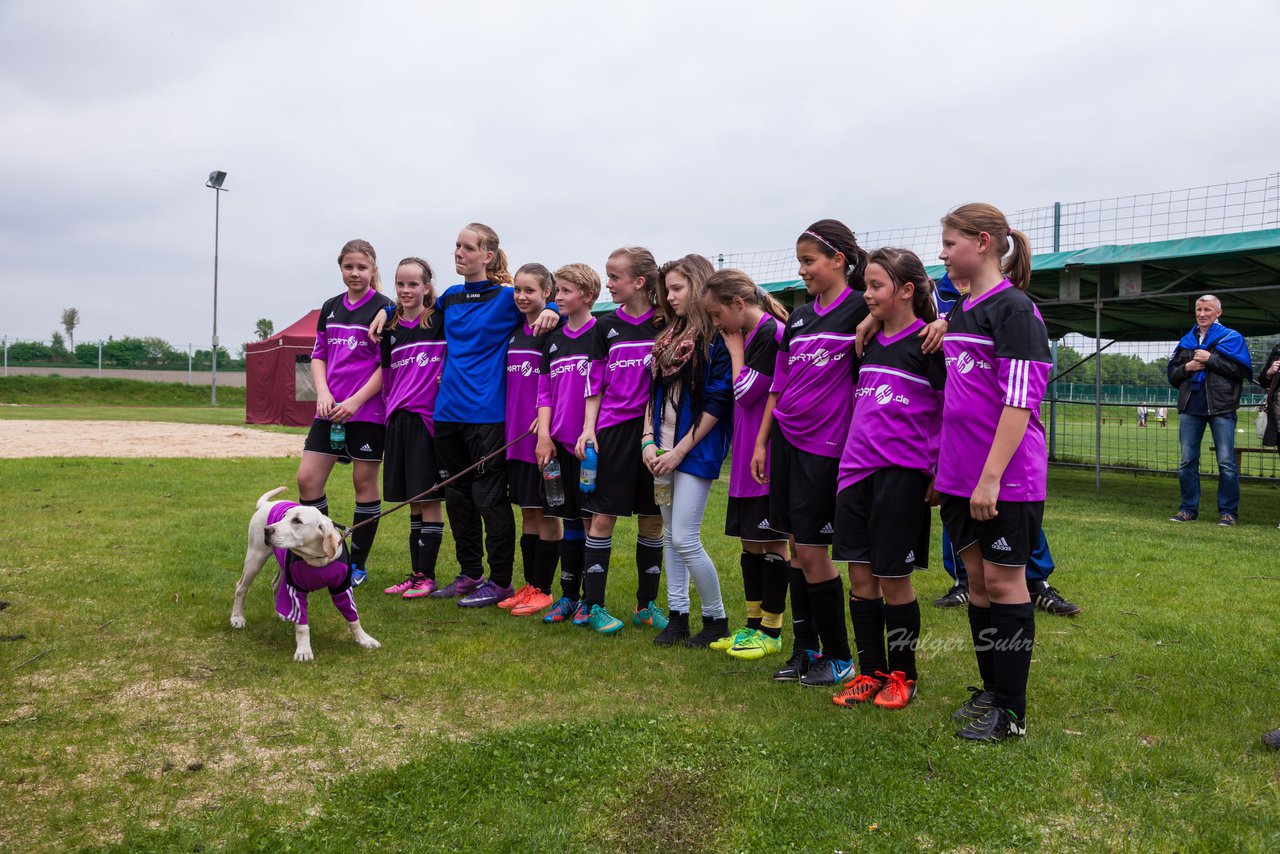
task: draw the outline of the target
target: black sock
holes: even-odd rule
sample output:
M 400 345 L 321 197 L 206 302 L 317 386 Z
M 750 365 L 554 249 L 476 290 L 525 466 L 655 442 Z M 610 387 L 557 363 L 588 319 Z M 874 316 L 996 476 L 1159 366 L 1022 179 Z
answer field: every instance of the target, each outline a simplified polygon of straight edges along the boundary
M 315 499 L 300 499 L 299 502 L 300 505 L 313 507 L 323 514 L 327 516 L 329 508 L 328 509 L 327 495 L 323 494 Z
M 971 600 L 968 607 L 969 621 L 976 659 L 984 691 L 995 691 L 994 664 L 991 632 L 992 624 L 992 616 L 990 607 L 978 607 Z
M 992 633 L 994 637 L 994 679 L 995 705 L 1012 712 L 1022 719 L 1026 712 L 1026 691 L 1035 637 L 1034 607 L 1031 603 L 1015 604 L 992 603 L 990 609 Z
M 902 671 L 907 679 L 914 680 L 918 678 L 916 668 L 916 648 L 918 644 L 920 629 L 920 612 L 918 599 L 902 605 L 885 605 L 883 610 L 887 641 L 889 671 Z
M 740 555 L 740 564 L 742 575 L 747 617 L 745 626 L 750 629 L 760 629 L 762 622 L 762 614 L 764 559 L 764 555 L 743 551 Z
M 418 572 L 430 579 L 434 580 L 437 560 L 443 537 L 444 527 L 443 522 L 424 522 L 421 527 L 419 539 L 417 544 L 418 558 Z
M 559 543 L 555 541 L 549 541 L 538 539 L 535 550 L 535 580 L 532 582 L 537 589 L 546 594 L 550 594 L 552 589 L 552 583 L 559 558 Z
M 785 556 L 766 552 L 762 557 L 762 600 L 761 604 L 762 620 L 760 630 L 771 637 L 781 637 L 781 619 L 786 607 L 789 568 Z
M 583 561 L 585 567 L 583 581 L 584 599 L 590 605 L 603 605 L 604 603 L 608 572 L 612 548 L 612 537 L 596 538 L 586 536 Z
M 838 576 L 832 579 L 814 584 L 809 584 L 808 591 L 813 617 L 821 643 L 821 653 L 826 658 L 847 661 L 853 657 L 849 647 L 845 611 L 845 599 L 842 579 Z
M 789 584 L 791 595 L 791 605 L 793 621 L 793 631 L 795 648 L 817 652 L 819 648 L 819 640 L 817 627 L 813 619 L 813 612 L 810 601 L 808 585 L 801 568 L 794 565 L 789 565 Z
M 882 598 L 863 599 L 851 596 L 849 600 L 849 608 L 857 656 L 859 674 L 874 677 L 877 672 L 888 672 L 888 666 L 885 651 L 886 608 Z
M 663 556 L 663 540 L 661 536 L 651 539 L 638 535 L 635 550 L 638 577 L 637 586 L 637 609 L 645 608 L 658 597 Z
M 411 572 L 415 575 L 419 574 L 420 560 L 419 551 L 420 535 L 422 524 L 422 519 L 420 514 L 413 514 L 410 518 L 409 545 Z
M 536 562 L 537 558 L 536 553 L 539 539 L 537 534 L 525 533 L 520 536 L 520 549 L 525 583 L 536 586 L 537 573 Z
M 351 543 L 350 556 L 352 564 L 363 566 L 367 563 L 376 534 L 378 526 L 378 515 L 381 511 L 381 500 L 363 503 L 357 501 L 353 517 L 353 527 L 363 522 L 369 522 L 351 533 Z
M 560 541 L 559 548 L 561 569 L 560 576 L 562 595 L 575 602 L 580 599 L 582 582 L 585 542 L 581 539 L 566 539 Z

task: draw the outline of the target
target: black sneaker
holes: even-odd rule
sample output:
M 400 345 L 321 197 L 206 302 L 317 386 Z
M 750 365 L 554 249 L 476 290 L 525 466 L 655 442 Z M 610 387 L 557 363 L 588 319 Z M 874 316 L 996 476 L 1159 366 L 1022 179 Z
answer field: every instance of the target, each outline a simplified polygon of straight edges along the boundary
M 992 707 L 981 716 L 968 721 L 956 732 L 957 736 L 970 741 L 995 742 L 1016 737 L 1024 737 L 1026 733 L 1025 720 L 1004 709 Z
M 728 618 L 709 618 L 704 616 L 701 630 L 696 634 L 684 640 L 683 645 L 687 647 L 700 648 L 707 648 L 714 642 L 729 635 Z
M 1047 586 L 1042 589 L 1031 593 L 1033 602 L 1036 608 L 1052 615 L 1063 616 L 1076 616 L 1083 610 L 1080 606 L 1067 600 L 1052 586 Z
M 965 689 L 970 691 L 971 695 L 952 716 L 953 721 L 967 721 L 981 717 L 994 706 L 994 692 L 969 686 Z
M 1264 734 L 1261 738 L 1263 744 L 1267 747 L 1273 750 L 1280 750 L 1280 729 L 1275 729 Z
M 811 662 L 818 653 L 800 648 L 795 648 L 790 658 L 779 670 L 774 673 L 772 678 L 776 681 L 785 682 L 796 682 L 808 672 Z
M 802 685 L 808 687 L 833 687 L 855 678 L 856 674 L 854 660 L 841 660 L 825 655 L 820 655 L 812 659 L 808 672 L 802 675 L 799 680 Z
M 965 604 L 969 601 L 969 592 L 966 585 L 956 584 L 944 595 L 935 599 L 932 604 L 936 607 L 946 609 L 958 607 Z
M 673 611 L 669 614 L 667 626 L 653 638 L 653 643 L 664 646 L 670 646 L 686 640 L 690 634 L 689 629 L 688 614 Z

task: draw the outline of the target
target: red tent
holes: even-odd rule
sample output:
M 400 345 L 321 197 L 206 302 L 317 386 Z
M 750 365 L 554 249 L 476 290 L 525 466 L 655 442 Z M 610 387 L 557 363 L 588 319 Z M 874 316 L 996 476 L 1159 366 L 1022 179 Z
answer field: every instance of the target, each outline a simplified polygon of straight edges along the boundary
M 309 426 L 314 419 L 316 394 L 310 373 L 310 355 L 314 346 L 319 310 L 313 310 L 287 328 L 266 339 L 246 345 L 246 424 L 278 424 L 292 426 Z

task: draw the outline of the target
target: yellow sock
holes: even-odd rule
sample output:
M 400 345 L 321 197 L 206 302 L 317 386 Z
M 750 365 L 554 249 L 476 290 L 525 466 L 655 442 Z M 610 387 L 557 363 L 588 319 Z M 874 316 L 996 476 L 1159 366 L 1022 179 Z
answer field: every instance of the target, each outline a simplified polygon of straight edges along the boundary
M 777 614 L 761 611 L 762 619 L 761 625 L 765 628 L 779 630 L 782 626 L 783 614 L 779 613 Z

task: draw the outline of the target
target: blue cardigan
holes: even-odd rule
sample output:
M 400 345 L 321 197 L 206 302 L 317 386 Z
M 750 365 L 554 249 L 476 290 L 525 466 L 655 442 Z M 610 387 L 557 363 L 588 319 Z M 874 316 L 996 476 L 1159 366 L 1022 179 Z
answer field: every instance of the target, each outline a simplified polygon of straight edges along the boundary
M 733 393 L 732 386 L 732 361 L 720 335 L 716 334 L 713 340 L 703 379 L 703 412 L 718 419 L 716 424 L 689 453 L 676 470 L 702 478 L 718 479 L 723 462 L 729 451 L 732 434 Z M 692 429 L 693 419 L 691 395 L 682 393 L 676 426 L 677 442 Z M 660 381 L 654 380 L 652 392 L 652 406 L 656 428 L 661 421 L 662 385 Z

